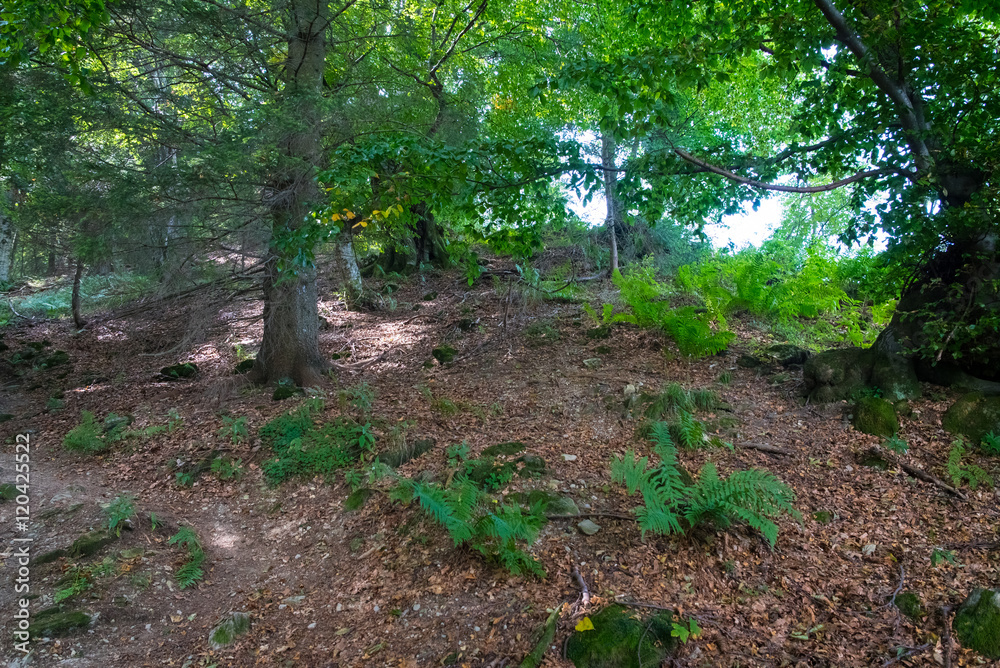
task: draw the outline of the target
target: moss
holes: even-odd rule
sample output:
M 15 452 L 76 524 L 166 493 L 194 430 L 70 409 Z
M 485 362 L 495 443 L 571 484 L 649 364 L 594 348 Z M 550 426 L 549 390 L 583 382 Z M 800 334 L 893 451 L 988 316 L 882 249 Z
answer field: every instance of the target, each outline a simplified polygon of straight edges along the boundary
M 593 328 L 586 331 L 587 338 L 594 339 L 607 339 L 610 335 L 610 327 L 606 325 Z
M 663 661 L 676 647 L 677 639 L 671 636 L 673 613 L 667 611 L 645 618 L 632 609 L 618 605 L 610 605 L 592 618 L 593 630 L 573 632 L 566 645 L 566 657 L 578 668 L 654 668 L 661 665 Z
M 959 398 L 945 413 L 942 417 L 942 425 L 949 433 L 966 437 L 972 443 L 980 443 L 984 436 L 990 432 L 1000 433 L 1000 397 L 987 397 L 980 393 L 970 393 Z
M 379 456 L 380 461 L 391 467 L 396 468 L 416 458 L 421 456 L 431 449 L 435 444 L 435 439 L 420 439 L 415 441 L 382 453 Z
M 824 511 L 817 511 L 812 514 L 814 520 L 821 524 L 828 524 L 832 522 L 834 518 L 834 514 L 830 511 Z
M 345 501 L 343 507 L 345 511 L 356 511 L 363 507 L 369 498 L 375 494 L 375 490 L 370 488 L 361 488 L 351 493 Z
M 921 396 L 920 385 L 913 364 L 909 359 L 897 354 L 883 354 L 875 356 L 870 382 L 872 386 L 880 389 L 883 397 L 891 401 L 915 399 Z
M 41 565 L 53 562 L 68 555 L 68 551 L 64 549 L 58 549 L 40 554 L 39 556 L 32 560 L 32 565 Z
M 779 364 L 786 367 L 794 365 L 802 365 L 811 357 L 812 353 L 804 348 L 791 344 L 775 344 L 766 349 L 767 354 Z
M 249 615 L 241 612 L 232 612 L 225 616 L 212 630 L 209 637 L 209 642 L 212 648 L 217 650 L 232 644 L 239 637 L 249 631 L 251 624 Z
M 1000 660 L 1000 589 L 976 589 L 961 606 L 957 612 L 953 624 L 954 630 L 962 645 L 977 652 L 990 659 Z
M 36 638 L 52 638 L 64 636 L 77 629 L 83 628 L 89 625 L 92 617 L 81 611 L 63 611 L 58 605 L 39 612 L 33 617 L 30 629 L 31 637 Z
M 527 477 L 533 475 L 541 475 L 545 473 L 546 469 L 546 462 L 541 456 L 527 454 L 517 460 L 522 466 L 518 474 L 523 477 Z
M 174 380 L 193 377 L 198 372 L 198 368 L 196 364 L 189 362 L 165 367 L 161 369 L 160 373 L 162 377 L 168 380 Z
M 874 449 L 870 449 L 860 453 L 857 457 L 858 463 L 864 466 L 875 468 L 882 470 L 886 470 L 890 467 L 888 461 L 883 457 Z
M 272 400 L 276 401 L 280 401 L 299 395 L 302 391 L 298 388 L 291 385 L 279 385 L 275 390 L 272 396 Z
M 72 558 L 77 558 L 90 556 L 96 553 L 107 545 L 115 541 L 116 537 L 108 532 L 102 531 L 97 531 L 85 534 L 76 539 L 68 550 L 68 555 Z
M 442 365 L 451 363 L 454 359 L 457 353 L 457 350 L 451 346 L 446 344 L 434 348 L 432 351 L 432 356 Z
M 864 433 L 888 438 L 896 434 L 899 429 L 899 422 L 893 405 L 883 399 L 875 397 L 861 397 L 854 407 L 852 423 L 855 428 Z
M 520 442 L 504 442 L 487 447 L 483 450 L 482 455 L 488 457 L 495 457 L 501 455 L 513 455 L 522 452 L 526 447 L 524 443 Z
M 0 501 L 14 500 L 18 494 L 17 489 L 12 483 L 5 483 L 0 485 Z
M 37 366 L 41 369 L 47 369 L 63 365 L 68 364 L 70 360 L 68 353 L 62 350 L 56 350 L 42 360 Z
M 904 591 L 895 596 L 895 605 L 902 614 L 914 621 L 919 621 L 926 615 L 926 611 L 918 594 L 911 591 Z

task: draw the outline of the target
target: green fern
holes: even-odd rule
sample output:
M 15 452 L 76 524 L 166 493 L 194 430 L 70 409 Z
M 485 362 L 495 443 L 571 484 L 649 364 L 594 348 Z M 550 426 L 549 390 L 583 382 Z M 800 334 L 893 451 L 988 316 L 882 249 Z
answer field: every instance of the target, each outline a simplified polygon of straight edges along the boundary
M 698 449 L 706 446 L 708 442 L 706 441 L 704 425 L 694 417 L 692 413 L 682 409 L 677 411 L 677 417 L 675 421 L 670 424 L 669 429 L 674 440 L 682 446 L 689 449 Z
M 611 466 L 612 480 L 625 484 L 628 494 L 641 493 L 645 504 L 635 509 L 641 531 L 662 534 L 683 533 L 682 519 L 688 527 L 710 524 L 723 529 L 740 520 L 760 532 L 773 547 L 777 538 L 778 528 L 773 519 L 786 514 L 800 520 L 800 514 L 793 508 L 794 492 L 769 472 L 756 469 L 736 472 L 725 479 L 720 478 L 714 463 L 708 462 L 702 467 L 696 483 L 686 484 L 682 478 L 670 429 L 661 422 L 650 428 L 654 452 L 660 461 L 658 466 L 648 468 L 648 457 L 639 458 L 630 450 L 624 458 L 613 459 Z
M 206 556 L 198 536 L 190 526 L 182 526 L 175 535 L 168 540 L 168 544 L 185 547 L 187 552 L 187 560 L 176 570 L 174 574 L 180 588 L 184 589 L 192 586 L 204 578 L 204 571 L 202 567 L 206 559 Z
M 990 475 L 976 464 L 964 464 L 960 462 L 967 452 L 966 444 L 960 439 L 953 442 L 946 464 L 947 471 L 955 487 L 960 487 L 963 481 L 967 481 L 970 489 L 975 490 L 981 483 L 992 487 L 993 481 Z

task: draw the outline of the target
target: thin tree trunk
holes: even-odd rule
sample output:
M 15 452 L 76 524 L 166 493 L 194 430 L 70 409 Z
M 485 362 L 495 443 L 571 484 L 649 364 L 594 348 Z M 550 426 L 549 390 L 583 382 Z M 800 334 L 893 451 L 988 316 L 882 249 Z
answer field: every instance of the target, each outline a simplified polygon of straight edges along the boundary
M 72 291 L 71 306 L 74 323 L 77 329 L 82 329 L 86 326 L 86 322 L 81 318 L 80 303 L 80 297 L 82 277 L 84 266 L 83 260 L 78 258 L 77 261 Z
M 606 224 L 610 234 L 611 268 L 612 273 L 619 270 L 618 261 L 617 230 L 621 223 L 621 207 L 617 197 L 616 144 L 614 136 L 605 131 L 601 136 L 602 144 L 601 156 L 604 179 L 604 186 L 607 209 Z
M 348 234 L 341 234 L 337 241 L 338 266 L 341 276 L 341 280 L 344 285 L 348 286 L 357 293 L 360 293 L 362 289 L 362 282 L 361 275 L 353 245 L 351 236 Z
M 314 176 L 320 159 L 320 107 L 325 59 L 324 31 L 328 20 L 328 7 L 325 0 L 292 0 L 290 5 L 288 49 L 283 96 L 284 118 L 290 125 L 281 141 L 282 165 L 274 184 L 275 193 L 270 202 L 272 217 L 271 257 L 265 266 L 264 289 L 264 328 L 261 346 L 252 375 L 257 382 L 274 382 L 287 378 L 302 386 L 319 384 L 326 367 L 318 346 L 319 317 L 315 267 L 297 265 L 294 260 L 300 249 L 286 247 L 283 242 L 293 235 L 306 221 L 313 204 L 319 201 L 320 195 Z
M 14 251 L 17 235 L 12 220 L 4 215 L 0 211 L 0 282 L 6 282 L 10 280 Z

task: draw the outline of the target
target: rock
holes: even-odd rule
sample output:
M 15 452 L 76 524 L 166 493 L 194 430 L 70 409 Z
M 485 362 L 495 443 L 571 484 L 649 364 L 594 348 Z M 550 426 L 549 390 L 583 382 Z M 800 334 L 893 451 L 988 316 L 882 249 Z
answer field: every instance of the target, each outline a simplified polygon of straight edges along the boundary
M 198 368 L 196 364 L 188 362 L 165 367 L 160 370 L 160 375 L 166 380 L 175 380 L 192 377 L 198 372 Z
M 577 455 L 569 454 L 563 454 L 561 455 L 563 460 L 569 462 L 576 461 L 577 459 Z
M 953 626 L 956 635 L 964 647 L 971 649 L 990 659 L 1000 660 L 1000 589 L 987 589 L 977 588 L 959 608 L 953 622 Z
M 890 401 L 894 401 L 914 399 L 921 396 L 921 389 L 913 363 L 908 359 L 898 354 L 884 353 L 875 355 L 870 380 L 872 386 L 880 389 L 883 397 Z
M 530 475 L 540 475 L 545 473 L 546 469 L 546 463 L 544 459 L 537 455 L 527 454 L 517 460 L 522 464 L 519 474 L 523 477 Z
M 454 359 L 457 353 L 457 350 L 451 346 L 446 344 L 437 347 L 432 350 L 432 356 L 442 365 L 451 363 Z
M 766 351 L 770 357 L 774 359 L 777 363 L 785 367 L 804 364 L 812 355 L 811 351 L 792 344 L 775 344 L 767 348 Z
M 579 515 L 580 511 L 575 501 L 570 496 L 555 496 L 546 506 L 546 512 L 557 515 Z
M 895 600 L 895 605 L 900 612 L 912 620 L 918 622 L 927 614 L 919 595 L 911 591 L 903 591 L 896 595 Z
M 578 523 L 577 527 L 582 533 L 590 537 L 600 531 L 601 527 L 589 519 L 586 519 Z
M 422 301 L 432 301 L 436 299 L 438 295 L 437 291 L 432 291 L 424 294 L 422 297 Z
M 913 410 L 909 402 L 905 399 L 894 402 L 893 406 L 898 416 L 909 418 L 913 416 Z
M 59 605 L 37 612 L 33 617 L 30 629 L 32 638 L 52 638 L 64 636 L 77 629 L 89 626 L 92 617 L 81 611 L 63 611 Z
M 896 434 L 899 429 L 899 422 L 893 405 L 883 399 L 875 397 L 863 397 L 857 401 L 853 411 L 852 425 L 859 431 L 869 434 L 888 438 Z
M 68 556 L 72 558 L 77 558 L 90 556 L 96 553 L 107 545 L 115 541 L 116 537 L 108 532 L 102 530 L 85 534 L 77 538 L 72 544 L 68 551 Z
M 849 398 L 853 394 L 866 386 L 871 376 L 872 358 L 871 349 L 851 348 L 829 350 L 818 354 L 806 361 L 803 371 L 803 376 L 807 392 L 811 401 L 818 403 L 827 403 Z
M 644 617 L 634 609 L 619 605 L 612 605 L 590 618 L 594 629 L 585 631 L 575 631 L 567 641 L 565 655 L 576 668 L 657 668 L 676 647 L 677 639 L 671 635 L 673 615 L 670 611 L 663 611 L 650 617 Z
M 251 624 L 249 615 L 241 612 L 231 612 L 223 617 L 210 633 L 209 638 L 209 644 L 213 649 L 218 650 L 230 645 L 240 636 L 245 634 L 250 628 Z
M 743 368 L 757 368 L 766 364 L 762 360 L 754 356 L 746 354 L 742 354 L 737 358 L 736 363 L 739 366 Z
M 62 365 L 68 364 L 70 360 L 68 353 L 62 350 L 56 350 L 44 358 L 42 360 L 37 366 L 41 369 L 47 369 Z
M 301 389 L 294 386 L 295 385 L 281 384 L 276 387 L 276 388 L 272 396 L 272 400 L 279 401 L 287 399 L 302 393 Z
M 520 442 L 504 442 L 487 447 L 483 450 L 482 455 L 488 457 L 494 457 L 502 455 L 513 455 L 524 451 L 526 447 L 524 443 Z
M 942 417 L 942 425 L 950 434 L 963 436 L 974 444 L 980 443 L 985 435 L 992 432 L 1000 435 L 1000 397 L 987 397 L 980 393 L 970 393 L 959 398 L 945 413 Z
M 590 369 L 595 369 L 601 365 L 601 358 L 591 358 L 583 360 L 584 366 Z
M 242 361 L 238 363 L 234 369 L 234 374 L 243 374 L 247 373 L 253 369 L 255 362 L 255 358 L 251 358 Z
M 15 499 L 18 495 L 17 487 L 10 483 L 0 484 L 0 501 L 6 501 Z

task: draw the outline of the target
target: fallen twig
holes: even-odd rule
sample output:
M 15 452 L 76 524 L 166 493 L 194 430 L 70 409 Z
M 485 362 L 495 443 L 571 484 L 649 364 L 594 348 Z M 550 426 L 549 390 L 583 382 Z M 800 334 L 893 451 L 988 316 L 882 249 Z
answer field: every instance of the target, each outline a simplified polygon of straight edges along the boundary
M 907 651 L 894 658 L 888 660 L 882 664 L 882 668 L 886 668 L 905 659 L 922 652 L 930 648 L 929 643 L 915 647 L 907 648 Z
M 30 320 L 30 321 L 36 319 L 30 316 L 26 316 L 17 312 L 13 307 L 12 300 L 8 299 L 8 304 L 10 309 L 14 315 L 23 319 Z
M 531 652 L 524 658 L 520 664 L 520 668 L 537 668 L 540 664 L 545 653 L 555 636 L 556 624 L 562 605 L 556 605 L 543 626 L 541 636 L 539 641 Z
M 894 606 L 896 602 L 896 598 L 902 591 L 904 585 L 905 579 L 905 573 L 902 565 L 900 565 L 900 579 L 899 583 L 897 587 L 893 593 L 889 601 L 882 607 L 887 608 Z
M 1000 549 L 1000 541 L 994 542 L 964 542 L 948 543 L 942 546 L 947 549 L 978 549 L 995 550 Z
M 589 605 L 590 601 L 590 590 L 577 565 L 573 564 L 572 573 L 580 587 L 581 591 L 580 601 L 574 606 L 574 611 L 571 616 L 576 616 L 585 612 Z
M 940 610 L 943 626 L 942 641 L 944 657 L 944 668 L 951 668 L 952 664 L 951 637 L 951 633 L 949 620 L 950 614 L 950 606 L 942 606 Z
M 899 465 L 905 472 L 913 477 L 935 485 L 964 501 L 968 499 L 967 495 L 959 490 L 951 486 L 921 469 L 915 467 L 898 461 Z

